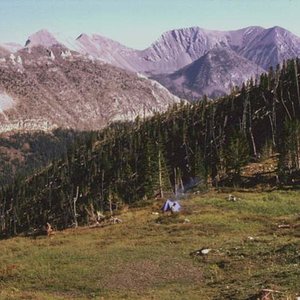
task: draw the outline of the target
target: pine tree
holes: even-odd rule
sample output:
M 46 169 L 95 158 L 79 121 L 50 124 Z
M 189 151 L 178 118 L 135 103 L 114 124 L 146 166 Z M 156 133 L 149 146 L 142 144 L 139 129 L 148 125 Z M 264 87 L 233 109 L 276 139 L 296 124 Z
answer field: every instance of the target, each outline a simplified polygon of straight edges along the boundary
M 228 147 L 226 153 L 226 160 L 227 170 L 229 171 L 233 171 L 233 180 L 234 184 L 238 184 L 240 183 L 241 175 L 241 168 L 248 162 L 250 158 L 250 154 L 248 142 L 244 132 L 238 131 L 234 131 L 236 132 L 233 132 L 229 139 Z

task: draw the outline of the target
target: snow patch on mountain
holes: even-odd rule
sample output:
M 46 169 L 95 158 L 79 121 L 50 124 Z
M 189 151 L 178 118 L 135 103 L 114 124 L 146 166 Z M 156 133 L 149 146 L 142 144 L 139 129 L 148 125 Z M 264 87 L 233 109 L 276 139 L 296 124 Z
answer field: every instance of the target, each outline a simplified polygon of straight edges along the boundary
M 11 97 L 4 92 L 5 93 L 1 92 L 0 93 L 0 113 L 2 113 L 6 110 L 7 110 L 11 108 L 15 105 L 15 102 L 12 97 Z

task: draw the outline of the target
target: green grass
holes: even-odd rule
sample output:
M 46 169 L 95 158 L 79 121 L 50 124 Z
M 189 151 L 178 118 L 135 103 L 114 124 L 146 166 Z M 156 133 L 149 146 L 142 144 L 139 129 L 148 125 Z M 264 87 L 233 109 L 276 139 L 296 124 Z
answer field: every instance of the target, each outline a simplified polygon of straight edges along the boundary
M 151 214 L 161 205 L 159 200 L 145 207 L 136 207 L 120 214 L 123 223 L 94 229 L 84 228 L 72 229 L 60 232 L 51 237 L 39 237 L 35 239 L 19 237 L 0 241 L 0 299 L 234 299 L 256 299 L 262 288 L 272 288 L 281 291 L 274 299 L 295 299 L 300 292 L 300 192 L 288 191 L 267 193 L 235 193 L 239 201 L 229 202 L 225 193 L 210 192 L 203 195 L 191 196 L 181 202 L 184 209 L 182 213 L 172 216 Z M 193 257 L 188 254 L 202 247 L 208 247 L 213 249 L 206 257 Z M 290 224 L 291 228 L 278 228 L 278 224 Z

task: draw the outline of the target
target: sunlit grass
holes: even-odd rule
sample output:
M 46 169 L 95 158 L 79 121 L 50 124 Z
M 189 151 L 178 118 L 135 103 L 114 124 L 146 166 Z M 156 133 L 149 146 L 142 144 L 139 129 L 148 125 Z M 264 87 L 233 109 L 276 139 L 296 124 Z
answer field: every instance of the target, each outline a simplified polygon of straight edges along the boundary
M 236 193 L 237 202 L 230 202 L 226 193 L 211 192 L 206 194 L 189 197 L 181 201 L 184 211 L 178 215 L 173 216 L 152 214 L 162 204 L 158 201 L 143 208 L 134 208 L 122 213 L 120 217 L 124 223 L 94 229 L 84 228 L 72 229 L 57 233 L 50 238 L 40 237 L 35 239 L 19 237 L 0 241 L 0 299 L 245 299 L 257 295 L 262 288 L 274 288 L 281 291 L 282 299 L 299 293 L 300 265 L 300 192 L 244 193 Z M 213 251 L 206 257 L 192 257 L 189 253 L 202 247 L 209 247 Z M 290 228 L 277 228 L 280 223 L 291 224 Z

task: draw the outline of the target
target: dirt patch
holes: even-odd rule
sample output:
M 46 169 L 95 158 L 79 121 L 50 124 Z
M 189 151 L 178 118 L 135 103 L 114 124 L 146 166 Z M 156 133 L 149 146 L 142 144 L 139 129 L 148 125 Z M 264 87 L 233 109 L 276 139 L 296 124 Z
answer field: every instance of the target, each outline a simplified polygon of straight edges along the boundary
M 150 260 L 141 260 L 143 261 L 130 262 L 117 269 L 114 273 L 104 280 L 103 285 L 106 288 L 111 289 L 142 290 L 153 287 L 156 285 L 162 285 L 174 282 L 183 281 L 195 284 L 201 282 L 203 277 L 200 269 L 187 262 L 183 263 L 173 263 L 170 261 L 160 262 L 154 262 Z

